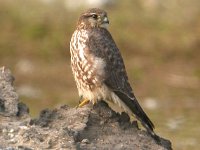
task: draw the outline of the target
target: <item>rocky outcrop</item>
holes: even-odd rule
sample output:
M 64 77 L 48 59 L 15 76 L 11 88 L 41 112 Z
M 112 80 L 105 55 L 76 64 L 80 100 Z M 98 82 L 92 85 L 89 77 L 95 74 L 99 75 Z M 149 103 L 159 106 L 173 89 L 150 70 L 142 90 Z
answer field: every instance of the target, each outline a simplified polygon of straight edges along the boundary
M 41 112 L 39 118 L 35 119 L 32 119 L 29 114 L 28 107 L 24 104 L 19 102 L 18 94 L 15 91 L 13 84 L 14 79 L 8 69 L 0 68 L 0 140 L 0 149 L 6 149 L 13 150 L 18 149 L 22 150 L 41 149 L 88 149 L 131 149 L 154 150 L 172 150 L 170 141 L 159 137 L 159 142 L 154 140 L 147 132 L 139 129 L 136 121 L 131 123 L 129 116 L 125 113 L 119 114 L 113 111 L 103 100 L 94 106 L 89 104 L 81 108 L 71 108 L 66 105 L 60 107 L 53 110 L 46 109 Z

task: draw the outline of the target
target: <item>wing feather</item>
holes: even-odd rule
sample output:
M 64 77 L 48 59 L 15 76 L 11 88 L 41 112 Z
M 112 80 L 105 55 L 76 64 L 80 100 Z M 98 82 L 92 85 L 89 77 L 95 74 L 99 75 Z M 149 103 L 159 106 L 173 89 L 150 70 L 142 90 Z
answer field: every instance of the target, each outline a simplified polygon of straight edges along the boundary
M 102 28 L 95 28 L 97 29 L 92 29 L 89 36 L 89 40 L 88 42 L 89 48 L 93 54 L 94 56 L 102 58 L 106 62 L 106 66 L 105 69 L 106 73 L 104 83 L 122 100 L 125 105 L 129 107 L 129 108 L 136 117 L 137 119 L 141 121 L 142 125 L 152 134 L 154 134 L 153 130 L 154 126 L 150 119 L 148 117 L 139 104 L 132 91 L 132 89 L 128 81 L 128 79 L 126 71 L 122 57 L 119 50 L 116 45 L 112 37 L 108 31 L 106 29 Z

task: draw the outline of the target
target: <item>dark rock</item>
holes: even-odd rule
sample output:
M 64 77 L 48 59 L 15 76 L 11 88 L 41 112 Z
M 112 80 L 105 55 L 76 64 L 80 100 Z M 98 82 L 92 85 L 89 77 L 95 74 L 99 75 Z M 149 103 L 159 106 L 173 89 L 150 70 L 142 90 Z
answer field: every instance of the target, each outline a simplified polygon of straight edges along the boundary
M 13 86 L 12 86 L 14 79 L 15 78 L 11 75 L 11 71 L 9 69 L 5 69 L 5 67 L 1 67 L 3 68 L 0 68 L 0 108 L 1 114 L 4 113 L 4 114 L 9 116 L 13 116 L 17 115 L 18 111 L 18 104 L 19 98 L 18 100 L 18 95 L 15 90 Z
M 29 109 L 24 103 L 20 102 L 18 104 L 18 109 L 17 116 L 23 116 L 29 114 Z

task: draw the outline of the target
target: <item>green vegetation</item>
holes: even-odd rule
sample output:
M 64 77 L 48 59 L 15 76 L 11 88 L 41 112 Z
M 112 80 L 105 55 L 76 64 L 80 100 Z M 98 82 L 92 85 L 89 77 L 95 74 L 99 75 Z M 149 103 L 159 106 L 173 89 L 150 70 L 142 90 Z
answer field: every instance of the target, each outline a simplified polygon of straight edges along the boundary
M 200 101 L 200 41 L 200 4 L 199 0 L 181 0 L 160 1 L 154 0 L 150 1 L 130 0 L 119 1 L 111 6 L 104 7 L 108 13 L 110 21 L 110 25 L 109 29 L 119 48 L 124 58 L 130 81 L 134 89 L 136 95 L 155 124 L 157 133 L 171 140 L 175 149 L 186 150 L 191 149 L 195 150 L 199 149 L 200 145 L 199 141 L 200 137 L 200 119 L 199 115 Z M 78 96 L 71 72 L 70 63 L 69 42 L 72 34 L 75 28 L 76 21 L 80 13 L 85 8 L 75 11 L 71 11 L 65 8 L 61 1 L 56 1 L 48 4 L 32 0 L 27 1 L 23 0 L 8 0 L 4 1 L 0 1 L 0 66 L 5 66 L 12 69 L 16 79 L 15 85 L 20 94 L 20 99 L 29 105 L 33 116 L 37 115 L 41 109 L 52 107 L 63 104 L 68 104 L 74 107 L 78 102 Z M 157 102 L 158 107 L 152 110 L 145 106 L 145 99 L 151 97 Z

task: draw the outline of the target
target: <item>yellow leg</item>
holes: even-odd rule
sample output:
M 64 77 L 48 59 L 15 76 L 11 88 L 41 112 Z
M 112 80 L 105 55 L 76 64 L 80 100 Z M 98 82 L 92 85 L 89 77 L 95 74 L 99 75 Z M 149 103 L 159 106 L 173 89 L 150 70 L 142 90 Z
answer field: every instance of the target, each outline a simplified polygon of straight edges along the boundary
M 81 107 L 89 103 L 91 101 L 87 99 L 83 99 L 79 105 L 76 107 Z

